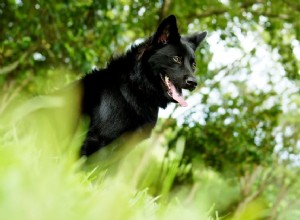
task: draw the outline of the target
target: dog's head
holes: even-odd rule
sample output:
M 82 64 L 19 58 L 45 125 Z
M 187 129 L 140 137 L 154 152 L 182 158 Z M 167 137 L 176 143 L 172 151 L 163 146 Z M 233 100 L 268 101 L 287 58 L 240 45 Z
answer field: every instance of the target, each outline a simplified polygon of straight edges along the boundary
M 207 34 L 206 32 L 199 33 L 188 36 L 182 37 L 179 34 L 175 16 L 171 15 L 162 21 L 155 34 L 151 38 L 152 42 L 151 43 L 154 49 L 153 54 L 149 57 L 148 61 L 154 74 L 160 79 L 160 83 L 163 89 L 165 95 L 169 101 L 176 102 L 183 106 L 188 106 L 182 95 L 182 89 L 194 90 L 197 85 L 196 79 L 194 73 L 196 66 L 195 57 L 194 53 L 200 43 L 203 41 Z

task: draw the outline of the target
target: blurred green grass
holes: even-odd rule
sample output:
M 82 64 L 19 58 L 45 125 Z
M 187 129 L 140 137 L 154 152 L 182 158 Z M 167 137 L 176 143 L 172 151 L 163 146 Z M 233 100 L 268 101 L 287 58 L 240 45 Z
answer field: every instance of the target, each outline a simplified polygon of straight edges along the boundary
M 105 219 L 109 220 L 120 219 L 214 219 L 232 218 L 237 219 L 259 219 L 260 214 L 264 207 L 263 203 L 257 202 L 252 204 L 237 215 L 233 213 L 227 213 L 220 217 L 216 207 L 226 206 L 236 198 L 236 189 L 224 180 L 215 172 L 206 168 L 198 169 L 197 180 L 192 186 L 185 186 L 175 189 L 171 189 L 176 173 L 183 172 L 190 168 L 179 163 L 185 147 L 185 141 L 184 137 L 178 139 L 174 152 L 167 152 L 165 135 L 156 133 L 149 139 L 136 146 L 126 143 L 119 149 L 108 147 L 103 150 L 93 159 L 78 159 L 78 150 L 85 136 L 84 122 L 76 132 L 72 128 L 78 112 L 77 102 L 67 102 L 75 99 L 80 95 L 80 90 L 75 89 L 60 95 L 36 97 L 12 104 L 1 114 L 0 121 L 0 219 L 8 219 L 12 220 L 23 219 L 37 220 L 48 219 Z

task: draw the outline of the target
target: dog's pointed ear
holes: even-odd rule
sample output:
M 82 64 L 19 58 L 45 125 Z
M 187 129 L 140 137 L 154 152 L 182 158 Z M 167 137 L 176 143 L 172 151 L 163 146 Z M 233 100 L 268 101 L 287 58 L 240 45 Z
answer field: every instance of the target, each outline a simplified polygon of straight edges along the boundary
M 191 46 L 193 50 L 196 50 L 200 43 L 204 40 L 207 35 L 207 32 L 200 32 L 202 33 L 198 33 L 183 37 L 183 39 L 187 41 Z
M 170 15 L 170 16 L 166 18 L 162 21 L 158 27 L 156 32 L 154 35 L 153 40 L 152 42 L 156 44 L 160 44 L 175 43 L 180 41 L 180 34 L 179 34 L 177 25 L 176 18 L 174 15 Z

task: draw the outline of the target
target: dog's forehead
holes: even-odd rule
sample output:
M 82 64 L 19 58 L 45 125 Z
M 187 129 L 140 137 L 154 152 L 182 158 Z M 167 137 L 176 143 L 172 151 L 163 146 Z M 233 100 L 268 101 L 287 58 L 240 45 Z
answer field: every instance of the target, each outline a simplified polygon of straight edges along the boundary
M 170 44 L 161 49 L 161 52 L 164 53 L 174 56 L 182 56 L 194 58 L 194 51 L 187 42 L 186 42 L 182 40 L 179 43 L 175 44 Z
M 187 53 L 192 55 L 193 57 L 194 55 L 194 51 L 191 46 L 187 41 L 181 39 L 180 42 L 182 46 Z

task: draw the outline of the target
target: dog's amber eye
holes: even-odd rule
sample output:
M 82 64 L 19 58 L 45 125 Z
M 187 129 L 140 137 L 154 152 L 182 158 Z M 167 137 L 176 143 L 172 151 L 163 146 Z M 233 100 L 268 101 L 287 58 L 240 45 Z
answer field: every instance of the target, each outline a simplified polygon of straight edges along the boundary
M 181 64 L 182 60 L 181 61 L 181 57 L 177 56 L 174 56 L 173 59 L 173 61 L 179 64 Z
M 192 67 L 194 70 L 196 68 L 196 64 L 197 63 L 193 62 Z

